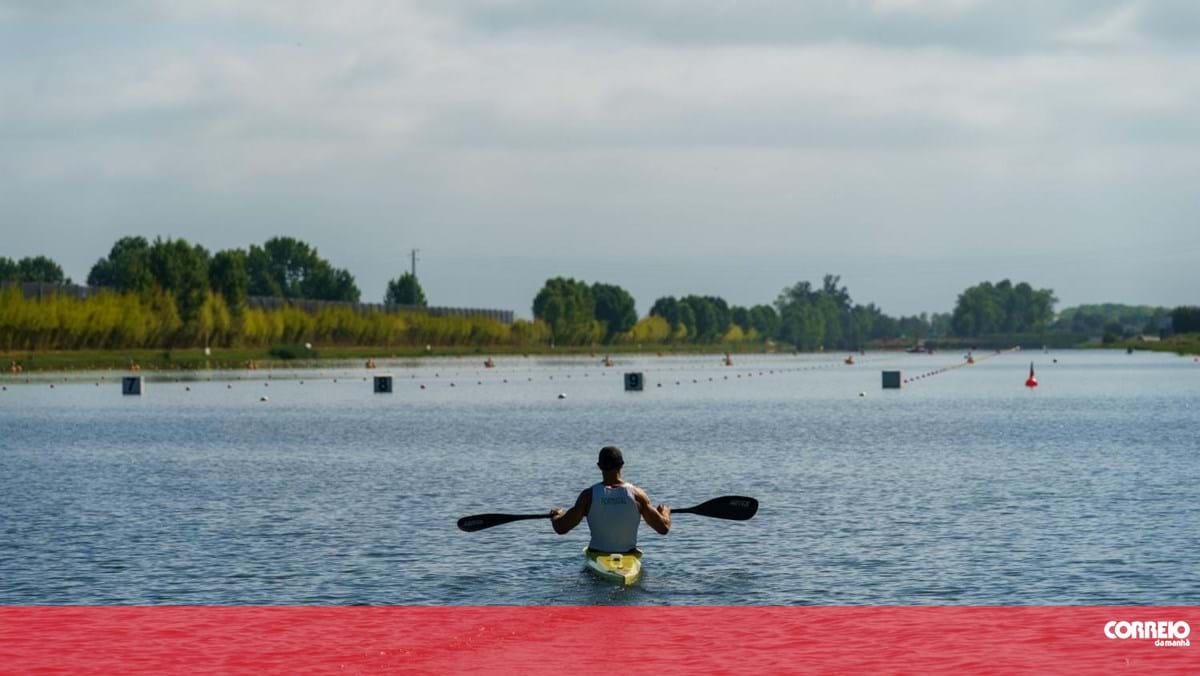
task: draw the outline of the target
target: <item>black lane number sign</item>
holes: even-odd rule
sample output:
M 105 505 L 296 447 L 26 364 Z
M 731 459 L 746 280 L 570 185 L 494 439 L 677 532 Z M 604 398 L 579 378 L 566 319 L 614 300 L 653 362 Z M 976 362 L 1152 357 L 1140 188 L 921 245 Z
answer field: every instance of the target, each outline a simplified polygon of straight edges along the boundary
M 638 372 L 624 373 L 624 383 L 626 391 L 642 391 L 644 387 L 644 377 L 642 373 Z

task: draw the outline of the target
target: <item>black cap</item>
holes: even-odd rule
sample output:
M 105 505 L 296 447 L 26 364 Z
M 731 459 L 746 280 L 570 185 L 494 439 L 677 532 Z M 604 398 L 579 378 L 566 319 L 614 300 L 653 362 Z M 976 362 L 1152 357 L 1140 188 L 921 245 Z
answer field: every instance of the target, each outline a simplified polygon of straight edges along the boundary
M 599 452 L 598 465 L 603 470 L 610 470 L 617 469 L 623 466 L 623 457 L 621 451 L 617 448 L 613 446 L 606 446 Z

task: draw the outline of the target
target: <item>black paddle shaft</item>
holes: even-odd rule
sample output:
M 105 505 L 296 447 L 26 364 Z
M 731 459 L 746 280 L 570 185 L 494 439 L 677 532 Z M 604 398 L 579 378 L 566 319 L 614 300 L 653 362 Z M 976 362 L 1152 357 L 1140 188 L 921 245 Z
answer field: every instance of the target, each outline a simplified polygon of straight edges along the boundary
M 497 514 L 493 513 L 481 514 L 464 517 L 458 520 L 457 525 L 459 529 L 468 532 L 473 532 L 514 521 L 551 518 L 551 514 L 547 513 L 518 515 L 510 514 Z
M 753 517 L 758 509 L 758 501 L 754 498 L 742 496 L 721 496 L 692 507 L 672 510 L 672 514 L 691 514 L 729 520 L 747 520 Z M 552 518 L 549 513 L 519 515 L 487 513 L 463 517 L 457 521 L 458 528 L 466 532 L 473 532 L 515 521 Z

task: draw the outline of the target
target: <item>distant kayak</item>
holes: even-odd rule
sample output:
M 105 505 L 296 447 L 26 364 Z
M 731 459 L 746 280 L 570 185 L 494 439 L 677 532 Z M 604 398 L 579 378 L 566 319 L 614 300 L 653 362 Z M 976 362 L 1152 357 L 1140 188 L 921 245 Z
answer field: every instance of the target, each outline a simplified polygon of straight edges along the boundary
M 584 551 L 586 568 L 604 580 L 628 586 L 637 582 L 640 577 L 642 569 L 642 552 L 638 550 L 623 554 L 602 552 L 585 547 Z

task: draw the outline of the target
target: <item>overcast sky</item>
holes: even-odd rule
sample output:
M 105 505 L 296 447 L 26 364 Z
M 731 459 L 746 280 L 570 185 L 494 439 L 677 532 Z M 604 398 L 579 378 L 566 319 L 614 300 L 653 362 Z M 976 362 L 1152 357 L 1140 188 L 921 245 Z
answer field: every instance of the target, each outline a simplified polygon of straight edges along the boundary
M 408 249 L 421 248 L 418 273 L 432 304 L 503 307 L 528 317 L 532 298 L 547 277 L 561 274 L 620 284 L 634 293 L 642 314 L 659 295 L 716 294 L 740 305 L 772 301 L 786 284 L 839 272 L 856 302 L 874 301 L 892 314 L 948 310 L 966 285 L 1008 277 L 1055 289 L 1061 305 L 1107 301 L 1172 305 L 1200 301 L 1200 5 L 1195 1 L 847 0 L 832 2 L 701 0 L 334 2 L 0 0 L 0 256 L 49 255 L 77 279 L 123 234 L 182 237 L 215 251 L 285 234 L 305 239 L 356 276 L 366 300 L 380 300 L 387 280 L 408 267 Z

